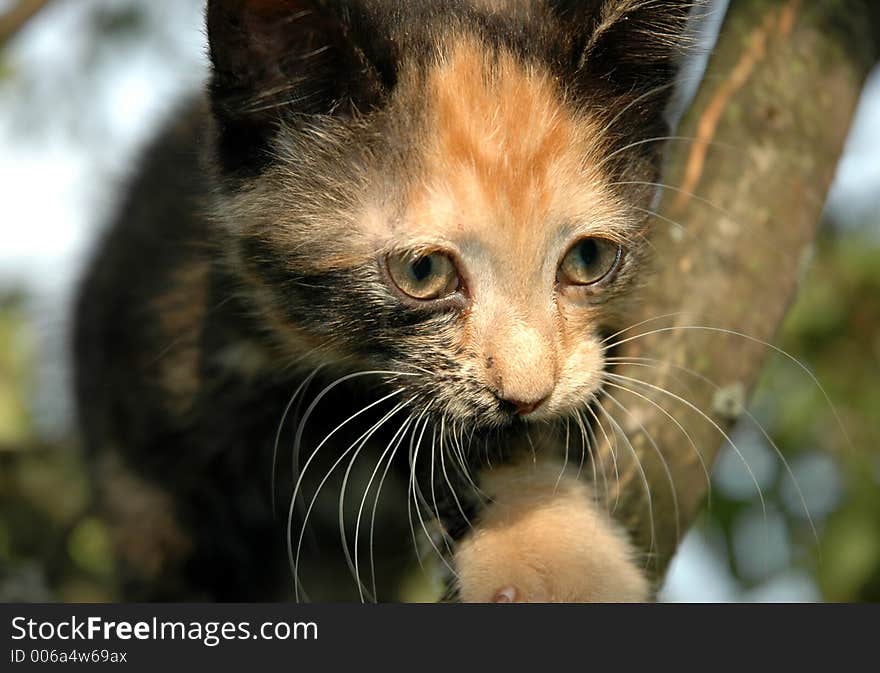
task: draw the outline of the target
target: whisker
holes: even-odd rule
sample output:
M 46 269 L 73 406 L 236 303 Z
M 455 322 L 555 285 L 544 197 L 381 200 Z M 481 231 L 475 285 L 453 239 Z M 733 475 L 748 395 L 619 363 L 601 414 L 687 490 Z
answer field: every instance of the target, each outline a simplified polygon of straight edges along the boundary
M 273 516 L 277 516 L 276 497 L 276 484 L 277 462 L 278 450 L 283 426 L 288 415 L 295 401 L 300 394 L 306 390 L 308 386 L 317 374 L 325 365 L 321 364 L 310 373 L 306 379 L 301 382 L 291 397 L 283 412 L 275 437 L 272 457 L 271 486 L 271 499 Z
M 528 425 L 526 427 L 525 432 L 526 438 L 530 448 L 532 456 L 533 461 L 533 465 L 537 465 L 537 453 L 533 442 L 531 436 Z
M 315 409 L 326 395 L 330 393 L 333 389 L 346 382 L 361 377 L 373 375 L 397 377 L 395 376 L 418 376 L 413 373 L 382 370 L 370 370 L 357 372 L 340 377 L 326 386 L 315 398 L 307 409 L 297 428 L 292 452 L 293 474 L 293 479 L 298 482 L 300 474 L 299 467 L 299 459 L 303 435 L 307 423 Z M 371 407 L 369 406 L 352 416 L 331 432 L 331 436 L 348 422 Z M 304 505 L 301 493 L 297 504 Z M 296 498 L 297 489 L 293 492 Z M 325 439 L 329 439 L 329 434 Z
M 622 117 L 625 113 L 638 103 L 646 100 L 655 95 L 673 87 L 677 86 L 678 82 L 670 82 L 665 84 L 655 87 L 645 92 L 631 100 L 608 121 L 597 137 L 604 137 Z
M 441 471 L 448 488 L 459 512 L 462 516 L 468 527 L 473 530 L 473 526 L 470 520 L 465 513 L 463 507 L 455 489 L 450 479 L 446 468 L 444 439 L 445 435 L 445 417 L 441 417 L 441 429 L 439 451 L 441 466 Z
M 786 351 L 771 343 L 750 335 L 730 329 L 711 326 L 693 325 L 677 325 L 679 326 L 657 328 L 648 332 L 627 338 L 605 347 L 609 350 L 628 342 L 655 334 L 685 330 L 698 330 L 729 335 L 739 337 L 767 348 L 782 356 L 793 363 L 807 375 L 815 387 L 820 391 L 840 430 L 850 450 L 855 453 L 854 447 L 836 408 L 827 392 L 813 372 L 801 361 Z
M 397 405 L 341 454 L 328 471 L 318 485 L 306 511 L 298 540 L 294 562 L 296 582 L 295 587 L 299 584 L 298 575 L 299 559 L 304 535 L 308 520 L 316 502 L 319 494 L 323 487 L 347 455 L 358 445 L 356 453 L 361 450 L 372 435 L 388 420 L 407 405 L 411 399 Z M 347 545 L 343 545 L 348 562 L 350 562 L 350 557 Z
M 438 557 L 453 577 L 457 578 L 458 574 L 445 556 L 436 545 L 431 534 L 428 530 L 417 501 L 415 503 L 416 507 L 416 511 L 421 527 L 430 546 L 434 550 Z M 415 450 L 413 461 L 413 468 L 410 473 L 410 479 L 409 488 L 415 501 L 415 483 L 416 467 L 421 444 L 417 444 Z M 432 433 L 432 462 L 431 466 L 432 478 L 432 494 L 433 492 L 433 456 L 434 438 L 436 431 L 435 427 Z M 439 522 L 439 512 L 437 516 Z M 436 507 L 436 498 L 435 500 L 435 509 Z
M 580 411 L 576 409 L 574 418 L 581 434 L 581 454 L 576 475 L 576 479 L 580 479 L 584 463 L 589 453 L 592 472 L 592 482 L 594 486 L 594 493 L 597 493 L 598 485 L 598 474 L 595 460 L 592 453 L 592 447 L 588 445 L 588 438 L 584 420 L 581 416 Z M 605 488 L 607 496 L 607 482 L 606 480 Z
M 566 418 L 565 435 L 565 449 L 563 465 L 557 478 L 554 488 L 554 495 L 558 490 L 558 488 L 567 468 L 569 460 L 570 425 L 568 417 Z
M 766 505 L 760 485 L 750 466 L 741 451 L 732 440 L 728 434 L 713 419 L 691 402 L 674 393 L 656 385 L 637 379 L 630 377 L 612 373 L 604 374 L 619 381 L 629 382 L 655 390 L 671 397 L 677 400 L 691 409 L 708 422 L 713 427 L 718 431 L 725 440 L 733 449 L 746 469 L 756 489 L 760 502 L 765 522 L 766 522 Z
M 601 161 L 596 164 L 597 168 L 601 168 L 615 157 L 630 149 L 651 143 L 666 142 L 686 142 L 736 151 L 743 155 L 744 153 L 741 149 L 734 145 L 726 142 L 689 136 L 671 135 L 665 136 L 657 136 L 633 142 L 615 150 L 605 156 Z
M 409 479 L 407 485 L 407 517 L 416 558 L 423 571 L 424 566 L 417 536 L 412 512 L 414 503 L 416 508 L 419 507 L 415 494 L 412 490 L 415 477 L 416 462 L 418 454 L 418 450 L 411 447 L 408 455 L 409 471 Z
M 435 473 L 436 455 L 435 451 L 436 429 L 435 427 L 432 432 L 431 451 L 430 474 L 429 473 L 431 495 L 433 507 L 433 512 L 438 522 L 441 520 L 438 503 L 436 498 L 435 477 Z M 451 544 L 448 533 L 441 524 L 442 538 L 448 554 L 452 554 Z
M 611 186 L 643 186 L 666 190 L 685 196 L 710 208 L 752 236 L 754 240 L 766 250 L 785 262 L 791 268 L 795 268 L 800 261 L 791 256 L 781 253 L 778 247 L 772 245 L 751 226 L 744 222 L 728 210 L 722 207 L 705 197 L 680 187 L 658 182 L 631 180 L 611 182 Z
M 409 449 L 410 456 L 417 450 L 421 443 L 430 420 L 426 415 L 430 407 L 428 403 L 417 419 L 413 426 L 413 431 L 411 435 Z M 370 562 L 372 579 L 375 593 L 375 564 L 373 556 L 373 532 L 375 524 L 375 517 L 379 494 L 381 492 L 382 482 L 380 482 L 379 488 L 376 499 L 374 502 L 371 517 L 370 548 L 371 553 Z M 416 494 L 426 508 L 427 506 L 426 501 L 421 493 L 421 489 L 415 476 L 415 460 L 410 460 L 413 471 L 412 481 L 414 488 L 414 497 Z M 416 543 L 415 531 L 412 525 L 411 512 L 408 505 L 411 532 L 413 537 L 417 557 L 421 567 L 421 561 Z M 424 421 L 419 432 L 419 421 L 420 423 L 423 416 Z M 418 431 L 418 439 L 415 439 L 416 433 Z M 388 470 L 386 466 L 386 475 Z M 416 504 L 418 508 L 418 502 Z
M 819 539 L 818 532 L 810 512 L 803 492 L 790 464 L 777 444 L 766 429 L 747 408 L 743 408 L 743 413 L 751 421 L 774 451 L 792 482 L 794 486 L 814 538 L 818 544 Z M 666 362 L 652 358 L 620 358 L 622 363 L 637 366 L 652 366 L 646 362 L 657 363 L 653 366 L 661 365 L 669 365 L 691 375 L 709 385 L 717 392 L 723 388 L 707 377 L 689 368 L 670 362 Z M 711 482 L 709 482 L 709 493 L 711 496 Z M 705 471 L 706 469 L 705 462 L 701 460 Z
M 618 331 L 602 339 L 599 343 L 603 346 L 604 350 L 611 350 L 623 342 L 616 342 L 609 345 L 605 345 L 610 341 L 618 336 L 644 325 L 666 319 L 671 318 L 675 318 L 687 315 L 687 312 L 675 312 L 656 316 L 643 320 Z
M 483 452 L 485 459 L 485 464 L 490 470 L 494 469 L 492 464 L 489 447 L 489 441 L 488 437 L 484 437 L 484 448 Z
M 617 446 L 616 435 L 609 436 L 597 415 L 590 406 L 586 406 L 586 410 L 591 416 L 602 433 L 611 456 L 616 483 L 620 483 L 619 463 L 616 450 Z M 616 512 L 620 498 L 620 489 L 616 487 L 614 504 L 611 509 L 612 513 Z M 605 481 L 606 491 L 606 499 L 607 497 L 607 479 L 604 459 L 600 455 L 601 467 Z M 599 407 L 598 400 L 595 394 L 592 397 Z M 594 440 L 596 439 L 594 433 Z M 598 441 L 596 445 L 598 448 Z
M 685 436 L 693 450 L 700 464 L 706 479 L 707 489 L 707 499 L 711 508 L 711 478 L 709 470 L 704 458 L 690 435 L 677 419 L 661 405 L 649 397 L 632 389 L 612 382 L 606 379 L 605 383 L 627 392 L 651 404 L 669 418 L 681 433 Z
M 374 602 L 378 602 L 378 597 L 376 592 L 375 567 L 373 560 L 372 534 L 373 530 L 372 524 L 370 531 L 370 551 L 373 591 L 372 596 L 362 590 L 362 584 L 359 571 L 359 540 L 360 526 L 363 510 L 370 490 L 385 457 L 390 453 L 386 466 L 379 483 L 372 512 L 374 518 L 382 486 L 394 457 L 406 434 L 413 420 L 412 413 L 406 417 L 398 430 L 392 437 L 386 448 L 380 456 L 364 490 L 363 496 L 359 505 L 356 518 L 354 542 L 354 573 L 360 592 L 360 599 L 363 604 L 365 593 Z M 341 529 L 345 530 L 341 520 L 340 521 Z M 342 509 L 340 509 L 340 520 L 342 513 Z M 373 517 L 370 522 L 374 523 Z M 344 538 L 342 543 L 346 544 Z
M 658 182 L 630 180 L 624 181 L 616 181 L 611 183 L 612 186 L 642 186 L 668 190 L 688 197 L 711 208 L 732 221 L 739 224 L 738 220 L 732 213 L 703 196 L 676 186 Z
M 656 442 L 647 430 L 642 422 L 631 413 L 627 407 L 620 402 L 612 395 L 606 391 L 604 391 L 607 398 L 619 408 L 631 419 L 635 421 L 642 433 L 646 438 L 659 458 L 669 484 L 673 502 L 673 510 L 675 519 L 676 535 L 676 540 L 681 540 L 681 524 L 680 509 L 676 486 L 671 470 L 662 452 Z M 620 389 L 622 386 L 606 381 L 606 385 L 611 385 Z
M 292 571 L 294 575 L 296 600 L 299 601 L 299 582 L 297 569 L 301 543 L 311 509 L 311 504 L 306 511 L 300 534 L 295 557 L 292 542 L 292 535 L 293 519 L 297 502 L 297 495 L 300 491 L 303 479 L 309 467 L 321 449 L 333 435 L 350 421 L 374 407 L 403 392 L 403 389 L 398 389 L 363 408 L 335 427 L 320 443 L 308 459 L 297 479 L 292 496 L 288 513 L 287 528 L 288 556 Z M 369 431 L 366 432 L 346 450 L 340 457 L 333 469 L 342 459 Z M 331 469 L 321 482 L 318 488 L 318 492 L 329 477 L 333 470 Z M 386 414 L 382 421 L 373 427 L 377 428 L 390 416 Z M 404 406 L 399 404 L 393 409 L 394 413 Z
M 474 493 L 481 502 L 485 503 L 488 498 L 480 488 L 476 484 L 471 476 L 470 471 L 467 465 L 462 442 L 463 436 L 463 428 L 456 430 L 457 425 L 453 425 L 452 442 L 454 443 L 449 446 L 452 451 L 452 457 L 456 458 L 457 463 L 452 463 L 470 486 Z
M 412 363 L 408 363 L 404 366 L 410 367 L 415 370 L 428 376 L 433 378 L 436 374 L 425 368 Z
M 681 223 L 667 216 L 661 214 L 649 208 L 645 208 L 636 206 L 632 206 L 633 209 L 656 218 L 673 226 L 678 231 L 683 233 L 687 232 L 687 228 Z
M 433 513 L 439 525 L 440 522 L 440 513 L 436 509 L 432 512 L 431 507 L 431 503 L 428 502 L 428 499 L 422 491 L 422 487 L 417 478 L 413 484 L 418 501 L 428 514 Z M 449 536 L 447 532 L 441 527 L 439 531 L 442 535 L 445 541 Z M 427 428 L 427 420 L 424 427 Z M 432 433 L 432 442 L 433 440 L 433 431 Z M 449 546 L 447 541 L 446 547 Z
M 592 473 L 592 480 L 594 499 L 597 504 L 599 503 L 598 482 L 596 460 L 598 451 L 593 448 L 598 446 L 598 442 L 588 422 L 582 417 L 581 413 L 578 409 L 576 412 L 576 419 L 581 432 L 582 442 L 582 451 L 581 458 L 577 474 L 579 479 L 582 470 L 585 454 L 589 453 Z M 603 460 L 600 458 L 602 466 L 602 474 L 604 493 L 602 501 L 606 506 L 606 510 L 609 494 L 609 488 Z
M 640 477 L 647 501 L 650 529 L 650 543 L 648 553 L 649 557 L 654 552 L 656 541 L 656 536 L 654 512 L 653 499 L 649 483 L 645 472 L 638 454 L 625 432 L 610 413 L 601 405 L 597 405 L 597 408 L 602 411 L 612 425 L 624 440 L 629 448 L 632 455 L 635 460 L 635 464 Z M 618 486 L 616 491 L 620 491 L 620 481 L 618 475 Z

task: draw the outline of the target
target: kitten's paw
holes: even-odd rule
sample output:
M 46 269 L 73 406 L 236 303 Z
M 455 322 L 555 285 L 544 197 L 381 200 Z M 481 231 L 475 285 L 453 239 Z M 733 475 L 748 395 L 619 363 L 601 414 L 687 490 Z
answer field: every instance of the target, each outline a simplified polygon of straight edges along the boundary
M 517 588 L 513 585 L 509 585 L 499 590 L 493 597 L 491 602 L 498 603 L 511 603 L 516 602 L 519 595 Z
M 475 527 L 460 543 L 455 558 L 459 580 L 459 597 L 464 602 L 635 602 L 649 600 L 650 592 L 648 581 L 636 564 L 631 546 L 609 517 L 596 503 L 586 486 L 573 477 L 559 478 L 559 467 L 530 465 L 526 467 L 504 467 L 485 476 L 484 489 L 492 498 Z

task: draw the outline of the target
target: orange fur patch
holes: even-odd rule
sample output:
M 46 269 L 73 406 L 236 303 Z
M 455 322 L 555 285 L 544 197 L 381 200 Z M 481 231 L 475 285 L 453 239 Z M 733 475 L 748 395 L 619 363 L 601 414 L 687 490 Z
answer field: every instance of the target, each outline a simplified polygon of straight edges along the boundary
M 577 116 L 547 72 L 522 64 L 507 52 L 491 53 L 475 42 L 465 40 L 453 47 L 445 60 L 428 75 L 426 103 L 429 111 L 428 145 L 424 153 L 424 176 L 411 198 L 410 221 L 432 225 L 433 230 L 465 226 L 497 228 L 509 242 L 511 236 L 525 246 L 549 225 L 584 218 L 588 212 L 594 221 L 613 216 L 616 209 L 604 189 L 600 176 L 590 166 L 598 164 L 602 148 L 599 130 L 590 120 Z

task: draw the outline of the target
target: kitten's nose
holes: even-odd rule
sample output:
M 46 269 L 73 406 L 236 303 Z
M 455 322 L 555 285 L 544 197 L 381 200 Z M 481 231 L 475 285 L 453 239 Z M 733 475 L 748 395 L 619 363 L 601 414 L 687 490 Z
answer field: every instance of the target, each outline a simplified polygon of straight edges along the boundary
M 547 395 L 539 399 L 531 401 L 527 401 L 512 399 L 506 399 L 502 398 L 502 401 L 511 406 L 515 414 L 520 416 L 524 416 L 533 412 L 536 410 L 548 399 L 549 395 Z
M 501 402 L 501 409 L 507 413 L 525 417 L 533 413 L 550 398 L 556 385 L 556 357 L 552 321 L 512 319 L 502 317 L 496 319 L 492 327 L 492 337 L 485 347 L 486 361 L 486 382 Z M 533 325 L 546 328 L 539 329 Z

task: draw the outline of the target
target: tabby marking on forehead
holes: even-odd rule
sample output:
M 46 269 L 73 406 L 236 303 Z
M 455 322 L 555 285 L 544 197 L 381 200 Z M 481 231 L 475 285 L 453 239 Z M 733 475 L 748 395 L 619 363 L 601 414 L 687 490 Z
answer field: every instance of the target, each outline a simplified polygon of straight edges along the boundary
M 429 72 L 427 79 L 428 140 L 424 151 L 423 174 L 410 199 L 410 219 L 436 232 L 453 234 L 446 227 L 460 227 L 463 214 L 469 226 L 497 230 L 498 234 L 528 247 L 539 241 L 534 239 L 548 224 L 576 221 L 589 214 L 592 221 L 612 220 L 618 215 L 615 201 L 607 192 L 597 169 L 603 148 L 599 125 L 569 106 L 550 74 L 536 66 L 524 65 L 507 52 L 490 53 L 473 41 L 463 40 L 451 48 L 446 58 Z

